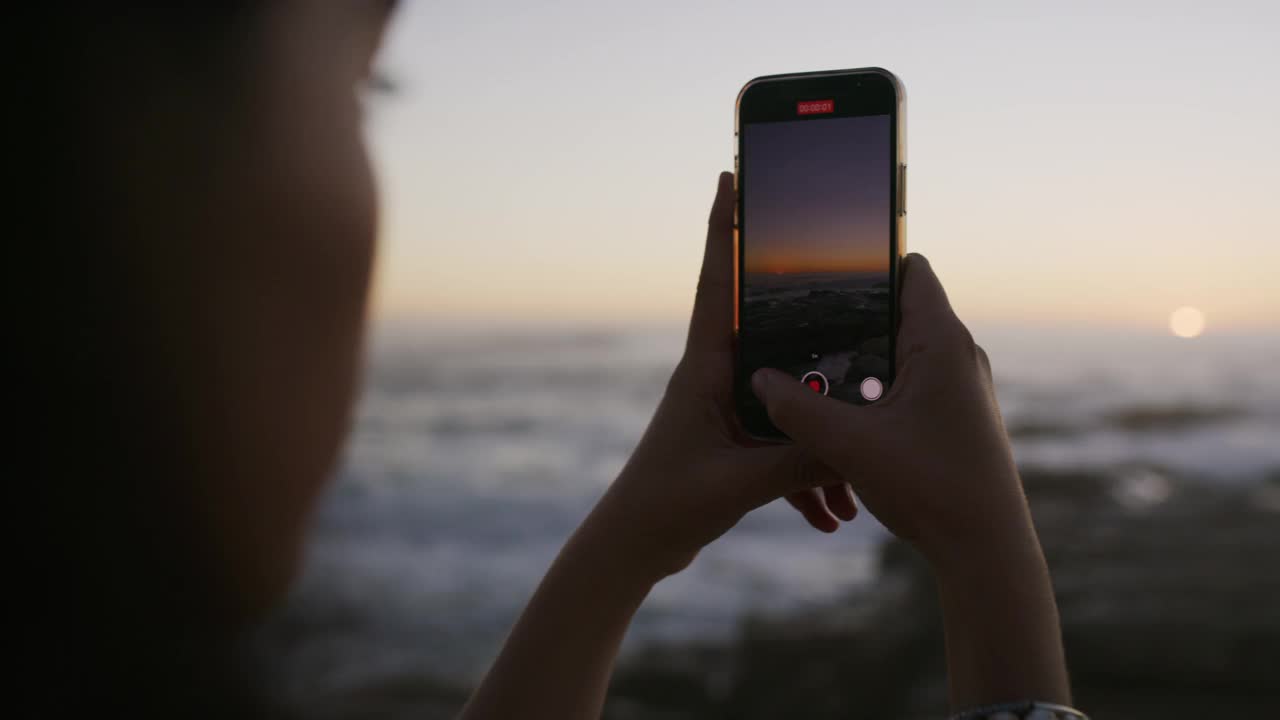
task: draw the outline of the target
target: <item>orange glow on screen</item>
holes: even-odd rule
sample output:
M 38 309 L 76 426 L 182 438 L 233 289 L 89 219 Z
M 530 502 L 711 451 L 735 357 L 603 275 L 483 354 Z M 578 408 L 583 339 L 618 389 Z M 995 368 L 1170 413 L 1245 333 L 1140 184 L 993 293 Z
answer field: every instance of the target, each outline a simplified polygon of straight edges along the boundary
M 784 247 L 748 249 L 745 271 L 755 273 L 771 273 L 776 274 L 822 272 L 887 272 L 889 267 L 887 245 L 869 249 L 865 243 L 848 242 L 843 248 L 840 243 L 832 243 L 830 255 L 799 251 Z

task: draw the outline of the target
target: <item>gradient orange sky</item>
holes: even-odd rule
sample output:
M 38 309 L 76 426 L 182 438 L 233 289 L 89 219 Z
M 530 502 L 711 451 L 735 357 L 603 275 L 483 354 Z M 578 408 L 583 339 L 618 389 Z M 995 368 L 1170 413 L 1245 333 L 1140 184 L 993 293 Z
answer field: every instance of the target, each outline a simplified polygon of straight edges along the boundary
M 743 246 L 747 272 L 792 273 L 868 271 L 889 272 L 890 188 L 893 177 L 889 115 L 876 116 L 814 119 L 750 124 L 744 129 L 745 153 L 740 162 L 744 171 Z
M 782 253 L 760 256 L 754 256 L 746 263 L 746 272 L 752 272 L 781 274 L 798 273 L 831 272 L 864 272 L 887 271 L 887 253 L 873 255 L 867 252 L 859 252 L 855 250 L 821 258 L 806 254 L 788 255 Z
M 374 292 L 377 316 L 539 323 L 683 321 L 691 304 L 716 172 L 733 167 L 733 98 L 748 78 L 776 72 L 882 65 L 902 76 L 908 91 L 908 248 L 928 254 L 962 317 L 969 321 L 1105 326 L 1166 332 L 1169 312 L 1184 305 L 1201 308 L 1212 331 L 1280 333 L 1280 92 L 1280 6 L 1259 2 L 1193 2 L 965 3 L 742 2 L 690 3 L 403 3 L 381 64 L 402 90 L 372 101 L 367 122 L 384 194 L 382 244 Z

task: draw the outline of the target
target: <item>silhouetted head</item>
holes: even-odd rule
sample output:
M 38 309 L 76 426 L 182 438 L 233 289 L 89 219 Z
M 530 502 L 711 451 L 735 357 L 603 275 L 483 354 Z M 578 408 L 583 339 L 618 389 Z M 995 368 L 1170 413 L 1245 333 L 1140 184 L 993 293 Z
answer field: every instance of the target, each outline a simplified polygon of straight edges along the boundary
M 196 661 L 191 648 L 226 637 L 279 598 L 296 571 L 309 513 L 341 449 L 355 390 L 376 223 L 375 193 L 362 136 L 360 94 L 388 12 L 388 2 L 299 0 L 289 2 L 177 3 L 140 8 L 36 12 L 23 29 L 30 47 L 17 162 L 29 188 L 18 214 L 32 257 L 19 263 L 18 294 L 30 315 L 18 320 L 15 342 L 22 358 L 18 405 L 25 474 L 18 507 L 33 520 L 28 588 L 50 672 L 67 672 L 66 687 L 106 685 L 76 668 L 79 654 L 122 673 Z

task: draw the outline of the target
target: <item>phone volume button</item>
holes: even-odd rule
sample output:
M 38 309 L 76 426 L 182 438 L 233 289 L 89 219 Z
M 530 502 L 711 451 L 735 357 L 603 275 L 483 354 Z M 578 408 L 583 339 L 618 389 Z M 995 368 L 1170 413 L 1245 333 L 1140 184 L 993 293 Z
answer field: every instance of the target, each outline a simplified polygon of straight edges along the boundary
M 907 193 L 907 166 L 905 163 L 900 165 L 899 194 L 899 201 L 900 215 L 905 215 L 907 211 L 906 199 Z

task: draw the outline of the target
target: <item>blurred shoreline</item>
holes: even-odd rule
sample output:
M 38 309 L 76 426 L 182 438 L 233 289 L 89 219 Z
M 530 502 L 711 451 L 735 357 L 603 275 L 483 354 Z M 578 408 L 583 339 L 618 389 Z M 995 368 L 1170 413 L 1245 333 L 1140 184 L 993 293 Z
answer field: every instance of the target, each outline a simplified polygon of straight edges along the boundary
M 1264 717 L 1280 698 L 1272 673 L 1280 657 L 1280 575 L 1258 569 L 1280 550 L 1280 469 L 1255 487 L 1204 484 L 1185 479 L 1167 479 L 1167 492 L 1157 497 L 1135 493 L 1124 478 L 1023 469 L 1024 481 L 1055 582 L 1077 704 L 1097 717 L 1161 720 L 1169 718 Z M 876 582 L 845 592 L 829 602 L 800 609 L 743 615 L 728 638 L 676 639 L 647 643 L 626 653 L 616 673 L 604 717 L 619 720 L 667 720 L 703 718 L 845 718 L 853 710 L 869 717 L 936 718 L 946 706 L 945 665 L 933 581 L 922 560 L 906 544 L 890 539 L 876 552 Z M 297 686 L 287 699 L 309 718 L 453 718 L 468 694 L 468 683 L 414 671 L 391 672 L 342 689 Z
M 358 716 L 400 718 L 432 704 L 447 708 L 483 671 L 552 555 L 621 466 L 645 426 L 683 346 L 683 328 L 657 327 L 621 332 L 592 327 L 490 331 L 476 325 L 445 332 L 437 325 L 382 324 L 373 335 L 364 395 L 346 460 L 320 511 L 305 573 L 286 607 L 264 628 L 260 645 L 284 697 L 339 707 L 338 698 L 384 697 L 387 710 Z M 1272 370 L 1280 361 L 1280 338 L 1266 337 L 1178 339 L 1119 335 L 977 331 L 992 358 L 1000 400 L 1046 543 L 1058 555 L 1062 582 L 1089 585 L 1091 577 L 1161 569 L 1172 579 L 1187 561 L 1211 566 L 1218 553 L 1263 557 L 1280 551 L 1280 532 L 1252 535 L 1224 548 L 1214 534 L 1276 521 L 1280 502 L 1280 387 Z M 829 538 L 808 531 L 789 509 L 777 503 L 754 514 L 701 555 L 690 570 L 659 585 L 639 613 L 627 641 L 614 718 L 685 717 L 644 707 L 645 687 L 657 697 L 718 698 L 717 713 L 741 699 L 717 686 L 733 687 L 757 627 L 790 626 L 816 615 L 862 616 L 904 582 L 885 570 L 897 549 L 874 519 L 863 517 Z M 1064 623 L 1088 629 L 1115 624 L 1092 605 L 1064 601 Z M 1212 620 L 1240 601 L 1227 591 L 1204 599 L 1196 612 Z M 923 637 L 867 639 L 865 626 L 855 632 L 857 642 L 891 650 L 897 642 L 927 644 Z M 1236 591 L 1280 605 L 1274 585 L 1247 586 L 1234 579 Z M 1062 554 L 1085 540 L 1111 533 L 1114 539 L 1091 555 Z M 661 682 L 650 676 L 661 667 L 688 669 Z M 828 650 L 816 637 L 807 651 L 819 657 Z M 1174 583 L 1160 593 L 1200 591 Z M 1192 553 L 1199 533 L 1210 550 Z

